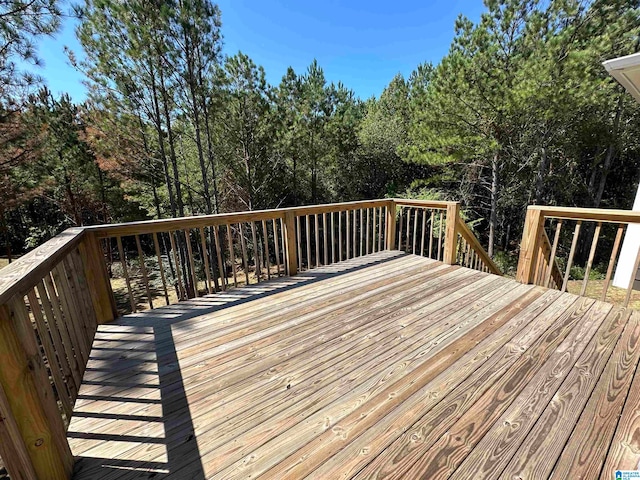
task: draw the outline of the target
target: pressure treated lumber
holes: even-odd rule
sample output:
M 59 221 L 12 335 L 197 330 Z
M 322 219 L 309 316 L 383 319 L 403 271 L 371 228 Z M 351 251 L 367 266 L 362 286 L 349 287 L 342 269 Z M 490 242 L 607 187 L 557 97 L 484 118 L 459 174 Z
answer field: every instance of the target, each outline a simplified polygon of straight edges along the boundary
M 417 256 L 387 250 L 307 271 L 133 315 L 99 326 L 67 436 L 77 460 L 75 479 L 132 479 L 151 472 L 163 478 L 438 478 L 447 474 L 466 479 L 471 470 L 481 478 L 498 478 L 512 472 L 553 474 L 549 464 L 565 465 L 569 472 L 603 467 L 610 444 L 627 446 L 638 402 L 629 401 L 640 356 L 640 325 L 632 313 L 600 302 Z M 598 452 L 593 466 L 572 465 L 565 451 Z M 581 447 L 573 433 L 577 425 L 592 426 L 591 446 Z M 469 265 L 478 265 L 469 242 L 462 254 Z M 626 429 L 617 420 L 617 415 L 630 419 Z M 602 422 L 593 420 L 596 411 L 605 413 Z M 506 430 L 504 420 L 522 426 Z M 555 395 L 567 408 L 556 410 Z M 504 443 L 505 433 L 513 434 L 513 442 Z M 468 440 L 454 442 L 456 433 Z M 539 454 L 533 445 L 544 445 Z

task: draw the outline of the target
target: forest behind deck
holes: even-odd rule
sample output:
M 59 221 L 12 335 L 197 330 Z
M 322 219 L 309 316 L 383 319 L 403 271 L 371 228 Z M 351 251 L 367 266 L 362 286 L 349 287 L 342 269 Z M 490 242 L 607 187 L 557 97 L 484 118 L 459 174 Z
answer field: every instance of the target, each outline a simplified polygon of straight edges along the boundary
M 384 251 L 307 272 L 119 318 L 111 324 L 99 326 L 67 435 L 76 458 L 75 479 L 158 478 L 494 478 L 609 478 L 615 469 L 636 469 L 640 456 L 636 431 L 640 426 L 640 375 L 635 375 L 640 356 L 640 314 L 605 303 L 395 251 Z

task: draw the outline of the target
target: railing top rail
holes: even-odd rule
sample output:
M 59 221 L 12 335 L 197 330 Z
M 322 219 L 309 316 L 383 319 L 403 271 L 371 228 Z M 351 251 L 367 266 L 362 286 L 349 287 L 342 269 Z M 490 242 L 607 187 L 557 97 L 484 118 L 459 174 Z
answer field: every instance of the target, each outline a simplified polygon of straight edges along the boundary
M 284 218 L 288 211 L 297 215 L 305 215 L 334 212 L 358 208 L 368 208 L 384 206 L 389 203 L 392 199 L 377 199 L 372 200 L 292 207 L 264 210 L 258 210 L 228 213 L 155 220 L 91 226 L 85 228 L 95 233 L 99 238 L 128 235 L 156 233 L 180 229 L 195 228 L 233 223 L 268 220 L 279 218 Z
M 393 198 L 392 200 L 397 204 L 401 206 L 421 207 L 425 208 L 440 209 L 445 210 L 449 205 L 460 204 L 460 202 L 456 201 L 443 201 L 427 200 L 409 199 Z
M 85 232 L 84 228 L 70 228 L 14 261 L 0 271 L 0 304 L 4 304 L 16 294 L 25 292 L 31 288 L 74 248 L 79 244 Z
M 571 207 L 562 207 L 534 205 L 527 208 L 530 210 L 539 210 L 544 217 L 548 217 L 582 221 L 594 221 L 614 223 L 640 223 L 640 212 L 636 211 L 616 209 L 589 208 Z

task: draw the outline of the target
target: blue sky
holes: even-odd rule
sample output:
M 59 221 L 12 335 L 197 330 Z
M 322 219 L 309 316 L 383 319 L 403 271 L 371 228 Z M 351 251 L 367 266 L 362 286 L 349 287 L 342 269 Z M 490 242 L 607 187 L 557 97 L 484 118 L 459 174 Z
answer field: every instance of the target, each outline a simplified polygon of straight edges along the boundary
M 407 76 L 421 62 L 430 61 L 437 63 L 447 52 L 452 38 L 455 18 L 461 13 L 476 21 L 484 8 L 481 0 L 419 1 L 350 1 L 324 0 L 319 2 L 297 1 L 219 0 L 222 17 L 225 54 L 232 55 L 241 50 L 265 68 L 268 81 L 277 86 L 289 65 L 302 74 L 315 57 L 318 61 L 329 81 L 341 81 L 362 98 L 378 96 L 397 72 Z M 81 101 L 86 97 L 81 75 L 70 66 L 63 49 L 67 46 L 81 54 L 81 49 L 74 35 L 74 21 L 68 20 L 56 37 L 43 39 L 39 45 L 39 53 L 45 66 L 36 70 L 54 93 L 69 92 L 75 101 Z

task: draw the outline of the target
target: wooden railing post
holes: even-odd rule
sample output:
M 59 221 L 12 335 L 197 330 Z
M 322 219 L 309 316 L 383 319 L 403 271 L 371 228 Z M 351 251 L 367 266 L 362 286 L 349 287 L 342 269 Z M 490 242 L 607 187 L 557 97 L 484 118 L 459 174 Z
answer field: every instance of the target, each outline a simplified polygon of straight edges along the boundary
M 390 200 L 387 205 L 386 226 L 387 237 L 386 240 L 386 250 L 394 250 L 396 235 L 396 203 L 394 200 Z
M 295 213 L 289 210 L 285 212 L 284 225 L 285 250 L 287 270 L 288 275 L 292 276 L 297 274 L 297 267 L 298 263 L 296 247 L 295 224 Z
M 30 326 L 22 323 L 30 322 L 28 318 L 15 318 L 13 311 L 3 304 L 0 309 L 0 388 L 3 393 L 0 397 L 0 430 L 3 434 L 0 450 L 12 479 L 70 479 L 74 460 L 66 440 L 66 435 L 42 358 L 35 342 L 35 335 Z M 9 433 L 10 437 L 5 437 L 3 433 Z M 18 456 L 11 456 L 14 452 Z
M 540 230 L 543 228 L 544 216 L 541 209 L 533 207 L 529 207 L 527 213 L 524 226 L 523 235 L 520 247 L 520 253 L 516 277 L 516 281 L 526 284 L 534 283 L 535 268 L 540 246 L 540 241 L 541 237 Z
M 79 249 L 87 282 L 91 287 L 89 290 L 97 320 L 99 324 L 103 324 L 111 322 L 118 316 L 116 304 L 106 266 L 104 255 L 98 239 L 94 233 L 86 231 L 83 240 L 79 245 Z
M 460 202 L 452 202 L 447 205 L 446 216 L 446 225 L 444 245 L 443 260 L 445 264 L 453 265 L 456 261 L 457 239 L 457 228 L 460 209 Z

